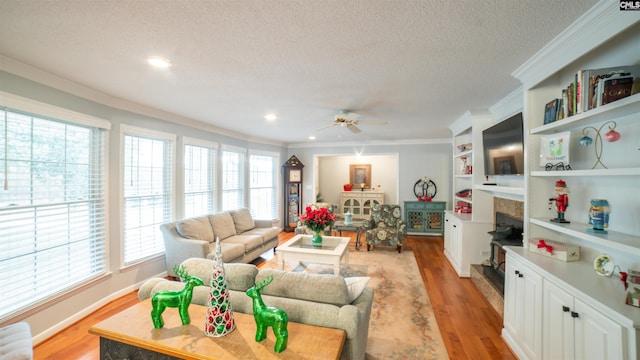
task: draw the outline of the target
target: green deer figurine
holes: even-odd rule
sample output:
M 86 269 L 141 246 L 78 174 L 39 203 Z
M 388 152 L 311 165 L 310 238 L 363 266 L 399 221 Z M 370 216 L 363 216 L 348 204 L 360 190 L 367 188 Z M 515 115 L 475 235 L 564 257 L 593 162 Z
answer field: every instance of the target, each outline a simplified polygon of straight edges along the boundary
M 246 294 L 253 299 L 253 308 L 254 318 L 256 322 L 257 328 L 255 339 L 258 343 L 267 337 L 267 328 L 271 325 L 276 338 L 276 343 L 274 349 L 275 353 L 279 353 L 286 349 L 288 338 L 288 329 L 287 331 L 288 318 L 287 314 L 282 310 L 277 308 L 265 305 L 261 297 L 260 291 L 262 290 L 273 281 L 273 274 L 260 284 L 256 282 L 255 286 L 247 290 Z
M 174 267 L 174 273 L 186 282 L 185 287 L 180 291 L 171 291 L 165 290 L 159 291 L 152 296 L 152 308 L 151 315 L 155 328 L 162 328 L 164 325 L 162 314 L 167 307 L 178 308 L 178 309 L 183 326 L 190 324 L 190 317 L 188 311 L 188 307 L 191 302 L 194 287 L 203 285 L 203 281 L 199 278 L 190 276 L 182 266 L 180 268 Z

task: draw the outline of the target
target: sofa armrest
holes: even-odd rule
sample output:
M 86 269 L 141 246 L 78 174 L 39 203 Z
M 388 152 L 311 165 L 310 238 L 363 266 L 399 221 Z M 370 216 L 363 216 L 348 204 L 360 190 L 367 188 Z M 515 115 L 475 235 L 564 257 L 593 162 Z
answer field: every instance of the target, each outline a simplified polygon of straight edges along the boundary
M 350 346 L 343 348 L 352 351 L 346 358 L 355 359 L 364 359 L 365 357 L 371 311 L 373 301 L 374 289 L 366 286 L 360 296 L 353 301 L 351 305 L 347 305 L 340 308 L 339 317 L 340 328 L 344 329 L 347 333 L 348 341 L 351 342 Z M 345 358 L 344 353 L 342 358 Z
M 210 242 L 203 240 L 187 239 L 180 236 L 177 232 L 175 223 L 161 224 L 160 229 L 163 235 L 165 246 L 167 270 L 169 275 L 174 276 L 173 267 L 178 266 L 185 260 L 191 258 L 206 258 L 210 251 Z

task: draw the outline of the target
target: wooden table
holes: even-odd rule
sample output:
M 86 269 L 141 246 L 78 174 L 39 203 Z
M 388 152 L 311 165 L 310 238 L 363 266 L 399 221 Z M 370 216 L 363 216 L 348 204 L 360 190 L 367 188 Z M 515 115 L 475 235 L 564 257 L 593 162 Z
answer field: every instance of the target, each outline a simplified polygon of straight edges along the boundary
M 235 312 L 236 329 L 224 337 L 216 338 L 206 336 L 203 331 L 207 307 L 193 304 L 188 307 L 192 324 L 182 325 L 177 309 L 168 307 L 163 314 L 165 325 L 160 329 L 155 329 L 150 315 L 151 309 L 150 300 L 145 300 L 91 327 L 89 333 L 100 336 L 100 355 L 102 359 L 122 354 L 141 353 L 149 358 L 162 354 L 167 355 L 156 357 L 162 359 L 321 359 L 339 359 L 346 336 L 345 330 L 328 328 L 289 322 L 288 327 L 289 334 L 287 348 L 281 353 L 274 353 L 275 339 L 272 329 L 268 329 L 267 339 L 260 342 L 255 341 L 256 324 L 252 315 Z
M 278 255 L 278 268 L 283 271 L 285 261 L 306 261 L 314 263 L 328 264 L 333 265 L 335 275 L 339 275 L 341 259 L 345 258 L 345 264 L 348 265 L 349 243 L 351 238 L 347 237 L 342 237 L 322 236 L 323 240 L 321 245 L 312 244 L 311 235 L 297 235 L 275 249 Z
M 342 231 L 351 231 L 356 232 L 356 238 L 355 249 L 359 251 L 359 248 L 361 244 L 361 236 L 364 229 L 364 220 L 354 220 L 350 225 L 346 225 L 344 221 L 337 221 L 333 224 L 332 229 L 334 232 L 338 232 L 339 236 L 342 236 Z

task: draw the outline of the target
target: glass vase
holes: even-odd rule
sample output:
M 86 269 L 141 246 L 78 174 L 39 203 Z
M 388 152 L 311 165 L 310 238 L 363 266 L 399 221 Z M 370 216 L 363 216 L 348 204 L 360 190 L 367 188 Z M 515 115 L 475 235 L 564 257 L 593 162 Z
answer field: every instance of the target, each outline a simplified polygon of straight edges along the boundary
M 322 243 L 322 236 L 321 231 L 314 231 L 312 237 L 312 244 L 317 245 L 321 245 Z

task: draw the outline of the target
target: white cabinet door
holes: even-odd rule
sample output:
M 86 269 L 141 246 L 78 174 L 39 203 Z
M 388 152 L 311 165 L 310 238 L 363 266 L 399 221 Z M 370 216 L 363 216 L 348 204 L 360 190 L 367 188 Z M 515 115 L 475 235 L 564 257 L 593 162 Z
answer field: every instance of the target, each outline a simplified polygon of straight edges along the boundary
M 543 289 L 543 359 L 574 359 L 574 319 L 571 313 L 575 313 L 573 296 L 552 283 L 544 280 Z
M 460 260 L 461 243 L 462 229 L 458 220 L 455 216 L 445 215 L 445 221 L 447 227 L 445 233 L 445 247 L 444 251 L 447 258 L 458 274 L 460 272 Z
M 528 267 L 522 266 L 519 274 L 517 274 L 518 278 L 520 291 L 518 291 L 521 305 L 520 316 L 518 317 L 522 335 L 521 340 L 522 347 L 529 358 L 536 359 L 540 357 L 541 351 L 541 339 L 542 331 L 541 327 L 542 319 L 542 277 Z
M 575 298 L 575 312 L 577 316 L 574 320 L 575 328 L 575 358 L 580 359 L 609 360 L 630 358 L 625 353 L 625 329 L 621 325 L 607 317 L 592 307 Z
M 515 343 L 509 343 L 519 357 L 527 359 L 539 359 L 541 354 L 542 320 L 542 277 L 530 268 L 508 256 L 506 261 L 505 284 L 504 325 L 506 330 Z
M 518 278 L 515 272 L 520 263 L 516 261 L 511 257 L 508 257 L 505 265 L 505 276 L 504 299 L 504 312 L 503 317 L 504 327 L 511 337 L 513 337 L 517 342 L 518 333 L 516 319 L 516 314 L 518 310 L 518 295 L 517 288 Z

